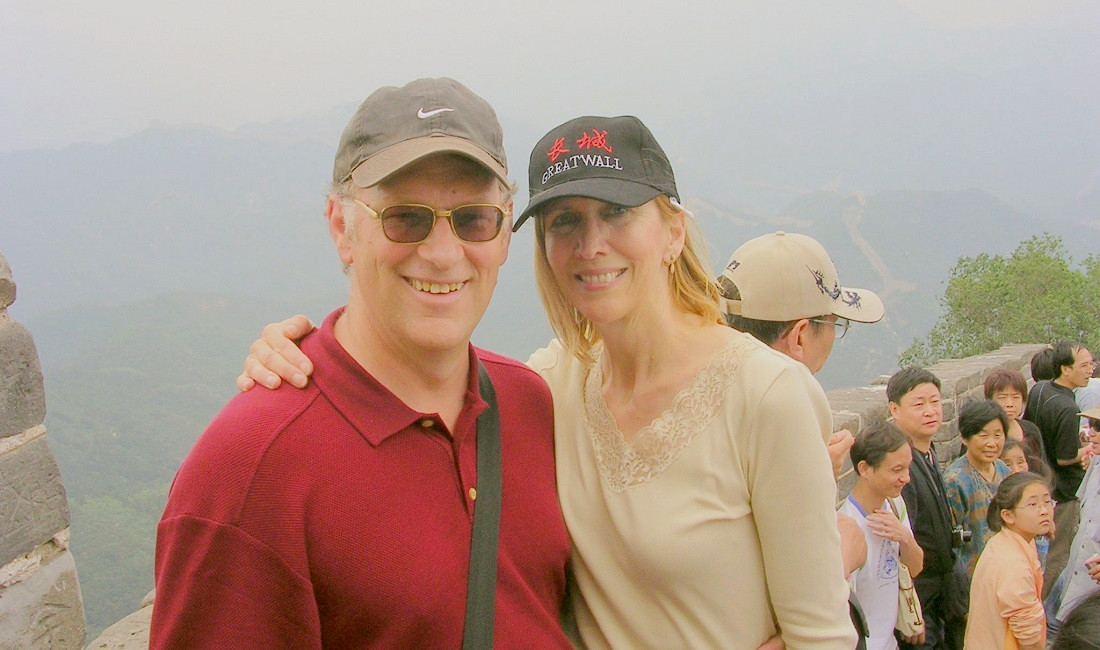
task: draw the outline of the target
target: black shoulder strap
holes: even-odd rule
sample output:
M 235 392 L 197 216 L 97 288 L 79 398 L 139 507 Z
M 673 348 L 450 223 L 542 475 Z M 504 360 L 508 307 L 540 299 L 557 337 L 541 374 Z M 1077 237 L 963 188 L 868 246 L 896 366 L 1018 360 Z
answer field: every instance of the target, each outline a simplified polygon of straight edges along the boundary
M 478 360 L 480 397 L 488 404 L 488 408 L 477 417 L 477 473 L 475 506 L 473 523 L 463 646 L 463 650 L 486 650 L 493 647 L 499 527 L 501 500 L 501 459 L 498 410 L 495 391 L 484 365 Z

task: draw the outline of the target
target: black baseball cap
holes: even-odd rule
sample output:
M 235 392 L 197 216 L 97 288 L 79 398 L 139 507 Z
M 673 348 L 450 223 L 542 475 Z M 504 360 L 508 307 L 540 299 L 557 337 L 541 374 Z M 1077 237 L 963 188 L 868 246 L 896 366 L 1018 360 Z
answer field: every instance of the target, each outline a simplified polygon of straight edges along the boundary
M 553 129 L 542 138 L 532 151 L 529 166 L 530 202 L 514 224 L 515 231 L 545 203 L 559 197 L 578 196 L 629 207 L 639 206 L 662 194 L 679 199 L 672 168 L 665 153 L 649 130 L 636 116 L 607 117 L 585 116 L 573 119 Z

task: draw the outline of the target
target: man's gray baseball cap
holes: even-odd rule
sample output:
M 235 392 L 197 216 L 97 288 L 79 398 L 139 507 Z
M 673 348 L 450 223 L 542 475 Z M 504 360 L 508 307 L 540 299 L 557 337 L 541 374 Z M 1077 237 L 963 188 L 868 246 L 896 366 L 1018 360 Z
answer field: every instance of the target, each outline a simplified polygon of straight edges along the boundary
M 494 110 L 486 101 L 455 80 L 448 78 L 421 78 L 400 87 L 384 86 L 371 94 L 360 106 L 343 132 L 334 162 L 333 181 L 340 184 L 350 178 L 357 187 L 370 187 L 424 157 L 439 153 L 454 153 L 474 160 L 489 170 L 503 182 L 509 184 L 502 130 Z

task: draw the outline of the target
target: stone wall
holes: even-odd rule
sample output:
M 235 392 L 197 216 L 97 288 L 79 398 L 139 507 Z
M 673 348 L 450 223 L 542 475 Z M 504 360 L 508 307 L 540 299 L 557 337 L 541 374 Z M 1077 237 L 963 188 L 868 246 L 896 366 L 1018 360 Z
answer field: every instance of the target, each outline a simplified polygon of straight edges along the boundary
M 0 255 L 0 648 L 82 648 L 85 635 L 84 612 L 74 559 L 69 550 L 69 511 L 58 467 L 46 440 L 43 378 L 35 344 L 27 329 L 9 317 L 6 311 L 16 298 L 16 287 L 6 260 Z

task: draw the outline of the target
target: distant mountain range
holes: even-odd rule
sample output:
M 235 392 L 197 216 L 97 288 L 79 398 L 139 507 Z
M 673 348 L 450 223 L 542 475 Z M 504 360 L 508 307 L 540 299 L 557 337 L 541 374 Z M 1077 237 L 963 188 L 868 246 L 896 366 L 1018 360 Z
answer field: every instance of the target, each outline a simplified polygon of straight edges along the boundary
M 200 127 L 156 127 L 110 144 L 0 154 L 0 246 L 18 285 L 18 300 L 10 311 L 36 335 L 48 388 L 48 427 L 74 509 L 73 546 L 80 567 L 91 632 L 135 608 L 150 583 L 152 531 L 174 470 L 203 426 L 229 395 L 247 345 L 267 322 L 303 311 L 318 321 L 345 299 L 347 286 L 321 218 L 334 144 L 352 106 L 314 120 L 245 126 L 233 133 Z M 844 283 L 881 292 L 888 314 L 881 324 L 855 326 L 819 377 L 827 387 L 862 384 L 895 368 L 897 354 L 934 324 L 946 275 L 960 255 L 1009 252 L 1020 241 L 1045 230 L 1064 237 L 1071 253 L 1082 257 L 1094 249 L 1090 236 L 1100 224 L 1100 199 L 1095 188 L 1053 191 L 1044 205 L 1004 199 L 980 189 L 937 191 L 889 190 L 890 183 L 853 189 L 839 179 L 824 187 L 809 182 L 828 162 L 793 166 L 789 179 L 773 163 L 763 165 L 761 175 L 732 174 L 727 179 L 712 162 L 723 154 L 706 148 L 694 127 L 686 135 L 701 153 L 682 167 L 681 186 L 708 240 L 716 272 L 742 241 L 773 230 L 803 232 L 820 240 L 832 254 Z M 521 359 L 551 337 L 533 284 L 531 227 L 517 232 L 490 311 L 475 335 L 475 343 Z M 522 177 L 528 153 L 518 148 L 541 134 L 529 125 L 507 124 L 514 175 Z

